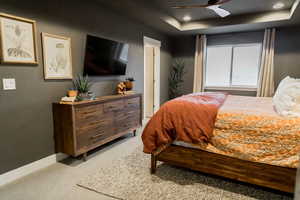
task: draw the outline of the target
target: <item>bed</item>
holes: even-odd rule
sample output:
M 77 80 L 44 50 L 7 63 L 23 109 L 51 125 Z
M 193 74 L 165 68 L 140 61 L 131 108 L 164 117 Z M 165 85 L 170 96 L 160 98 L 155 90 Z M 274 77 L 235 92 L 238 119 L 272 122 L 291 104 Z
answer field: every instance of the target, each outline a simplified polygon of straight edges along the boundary
M 193 138 L 189 140 L 184 138 L 190 136 L 190 133 L 184 133 L 186 137 L 181 137 L 174 133 L 177 128 L 173 128 L 171 132 L 166 126 L 170 124 L 174 125 L 176 123 L 165 123 L 166 119 L 172 118 L 173 113 L 176 115 L 175 107 L 171 113 L 169 108 L 168 112 L 157 113 L 161 118 L 150 120 L 144 131 L 142 136 L 146 153 L 151 153 L 151 172 L 155 173 L 158 161 L 206 173 L 220 176 L 278 190 L 286 192 L 293 193 L 297 168 L 299 160 L 300 144 L 300 118 L 289 118 L 279 116 L 274 110 L 272 103 L 272 98 L 264 98 L 237 96 L 227 95 L 219 105 L 213 121 L 214 125 L 211 135 L 208 139 L 202 138 L 196 141 Z M 198 120 L 195 116 L 193 120 L 181 121 L 182 126 L 198 127 L 190 124 Z M 147 140 L 153 140 L 156 146 L 150 150 L 146 148 L 148 143 Z M 168 133 L 161 136 L 153 133 L 161 129 L 167 129 Z M 191 101 L 181 106 L 187 111 Z M 175 106 L 178 111 L 179 104 Z M 166 110 L 163 106 L 161 110 Z M 161 125 L 154 124 L 159 122 Z M 198 96 L 194 94 L 192 97 Z

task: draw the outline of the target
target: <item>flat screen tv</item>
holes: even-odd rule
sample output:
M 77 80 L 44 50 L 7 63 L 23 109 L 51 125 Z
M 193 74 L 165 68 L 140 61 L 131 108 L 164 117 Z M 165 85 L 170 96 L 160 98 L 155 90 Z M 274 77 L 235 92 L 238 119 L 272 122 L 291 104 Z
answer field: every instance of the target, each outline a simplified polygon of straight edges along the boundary
M 129 45 L 127 44 L 102 38 L 97 37 L 89 35 L 87 35 L 86 46 L 85 58 L 84 63 L 84 75 L 97 76 L 121 75 L 126 75 L 126 69 L 128 61 L 128 53 Z

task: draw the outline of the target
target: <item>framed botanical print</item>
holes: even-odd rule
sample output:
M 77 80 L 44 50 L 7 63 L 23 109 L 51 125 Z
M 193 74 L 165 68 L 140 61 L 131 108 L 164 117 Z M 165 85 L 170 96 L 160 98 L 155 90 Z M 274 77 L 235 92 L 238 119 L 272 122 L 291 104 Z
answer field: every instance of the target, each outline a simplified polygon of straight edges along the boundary
M 46 33 L 42 33 L 43 56 L 44 62 L 44 75 L 45 79 L 71 79 L 73 78 L 72 71 L 72 66 L 71 43 L 71 38 L 65 37 L 60 36 Z
M 36 22 L 33 20 L 27 19 L 6 14 L 0 13 L 1 50 L 1 63 L 18 64 L 37 64 L 38 60 L 36 44 Z

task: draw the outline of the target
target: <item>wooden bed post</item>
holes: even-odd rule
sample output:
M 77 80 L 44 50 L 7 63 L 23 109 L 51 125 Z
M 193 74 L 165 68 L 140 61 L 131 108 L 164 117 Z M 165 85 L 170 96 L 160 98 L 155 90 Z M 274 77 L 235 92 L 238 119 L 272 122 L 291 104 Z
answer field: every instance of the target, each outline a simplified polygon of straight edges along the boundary
M 163 152 L 166 149 L 172 144 L 172 142 L 168 142 L 170 143 L 163 145 L 153 152 L 152 151 L 151 158 L 151 174 L 154 174 L 156 172 L 157 166 L 157 162 L 159 154 Z
M 151 174 L 154 174 L 156 172 L 157 164 L 157 160 L 155 155 L 153 154 L 151 154 Z

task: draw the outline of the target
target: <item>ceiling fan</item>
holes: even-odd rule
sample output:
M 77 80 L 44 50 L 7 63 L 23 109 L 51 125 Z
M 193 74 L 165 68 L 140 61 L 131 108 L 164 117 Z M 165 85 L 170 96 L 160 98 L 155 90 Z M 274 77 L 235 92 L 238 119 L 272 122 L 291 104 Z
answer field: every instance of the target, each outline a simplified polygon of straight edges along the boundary
M 171 8 L 180 9 L 198 8 L 206 8 L 212 10 L 221 17 L 223 18 L 229 16 L 231 13 L 228 11 L 222 8 L 220 8 L 221 5 L 230 1 L 232 0 L 209 0 L 207 4 L 201 5 L 191 5 L 175 6 Z

